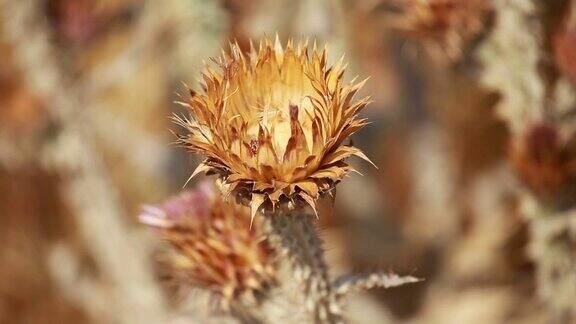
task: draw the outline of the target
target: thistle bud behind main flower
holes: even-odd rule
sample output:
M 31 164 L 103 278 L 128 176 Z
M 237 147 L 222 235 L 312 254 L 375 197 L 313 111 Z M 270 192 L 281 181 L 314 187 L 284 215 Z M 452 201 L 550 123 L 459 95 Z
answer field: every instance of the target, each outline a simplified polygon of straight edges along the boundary
M 247 207 L 227 203 L 222 200 L 213 185 L 204 182 L 197 190 L 185 192 L 158 205 L 145 206 L 139 217 L 141 222 L 153 228 L 157 234 L 173 248 L 160 255 L 161 270 L 178 290 L 187 290 L 191 288 L 202 288 L 211 292 L 221 300 L 221 305 L 225 306 L 244 298 L 255 302 L 275 281 L 275 270 L 272 251 L 263 236 L 259 222 L 251 223 Z

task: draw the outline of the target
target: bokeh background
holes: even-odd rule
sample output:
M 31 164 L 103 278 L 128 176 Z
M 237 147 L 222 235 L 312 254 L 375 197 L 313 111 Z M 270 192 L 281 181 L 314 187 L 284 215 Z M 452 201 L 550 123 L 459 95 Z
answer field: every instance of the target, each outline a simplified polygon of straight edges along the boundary
M 323 206 L 320 227 L 333 273 L 382 269 L 426 279 L 421 283 L 361 294 L 350 301 L 350 316 L 358 323 L 547 323 L 548 316 L 536 293 L 535 269 L 527 248 L 530 237 L 526 220 L 519 213 L 519 192 L 522 188 L 508 162 L 510 129 L 494 112 L 500 94 L 483 89 L 478 80 L 478 69 L 473 58 L 454 64 L 435 59 L 418 38 L 408 37 L 388 23 L 396 13 L 385 0 L 44 0 L 0 0 L 0 279 L 0 323 L 115 323 L 118 313 L 152 321 L 167 311 L 153 276 L 150 253 L 155 241 L 135 219 L 143 203 L 156 203 L 179 191 L 200 159 L 175 146 L 172 132 L 182 131 L 170 121 L 171 114 L 183 112 L 173 102 L 186 93 L 184 83 L 197 88 L 203 61 L 218 55 L 231 39 L 248 49 L 249 41 L 271 36 L 317 39 L 329 47 L 332 61 L 345 53 L 349 64 L 347 78 L 372 76 L 361 94 L 373 96 L 374 102 L 363 112 L 373 123 L 354 137 L 354 142 L 378 165 L 378 170 L 361 161 L 352 162 L 364 175 L 351 175 L 339 186 L 335 204 Z M 559 25 L 569 14 L 565 0 L 560 2 L 552 20 Z

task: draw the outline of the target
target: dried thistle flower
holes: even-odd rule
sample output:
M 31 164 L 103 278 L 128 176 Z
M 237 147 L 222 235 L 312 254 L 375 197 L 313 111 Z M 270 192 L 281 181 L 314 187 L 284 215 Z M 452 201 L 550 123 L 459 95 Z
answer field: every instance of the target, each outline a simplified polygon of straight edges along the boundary
M 173 283 L 180 288 L 200 287 L 215 293 L 215 297 L 221 297 L 221 306 L 228 307 L 232 302 L 240 300 L 256 301 L 274 282 L 274 270 L 272 250 L 263 238 L 260 222 L 256 222 L 250 227 L 249 210 L 245 206 L 229 204 L 223 201 L 212 184 L 204 183 L 197 190 L 185 192 L 161 204 L 145 206 L 139 217 L 141 222 L 155 229 L 158 234 L 174 248 L 171 252 L 161 256 L 163 271 Z
M 459 61 L 467 50 L 484 31 L 489 22 L 493 12 L 491 1 L 487 0 L 389 0 L 397 12 L 390 17 L 388 22 L 391 27 L 408 37 L 422 42 L 424 48 L 433 58 L 455 62 Z
M 258 49 L 252 48 L 248 55 L 244 55 L 237 44 L 231 44 L 229 53 L 223 52 L 222 57 L 215 61 L 221 71 L 215 71 L 208 65 L 203 75 L 202 94 L 191 90 L 191 98 L 184 105 L 190 113 L 190 118 L 176 118 L 177 123 L 186 128 L 189 133 L 179 138 L 180 143 L 192 151 L 207 156 L 206 160 L 197 167 L 192 176 L 200 172 L 217 173 L 224 196 L 232 193 L 251 206 L 252 218 L 263 204 L 272 208 L 279 202 L 303 203 L 315 209 L 315 204 L 320 195 L 329 191 L 352 169 L 344 160 L 353 155 L 369 160 L 358 148 L 344 144 L 346 139 L 367 124 L 366 119 L 357 118 L 357 113 L 371 101 L 368 97 L 353 102 L 354 96 L 366 81 L 344 83 L 343 78 L 345 67 L 342 59 L 332 67 L 327 66 L 327 50 L 317 50 L 315 45 L 310 54 L 306 42 L 296 45 L 290 40 L 284 49 L 276 37 L 276 43 L 267 39 L 261 42 Z
M 547 124 L 539 124 L 531 127 L 523 137 L 512 146 L 511 155 L 512 165 L 525 185 L 541 200 L 552 207 L 562 209 L 575 202 L 574 195 L 576 191 L 576 144 L 572 139 L 561 135 L 557 127 Z

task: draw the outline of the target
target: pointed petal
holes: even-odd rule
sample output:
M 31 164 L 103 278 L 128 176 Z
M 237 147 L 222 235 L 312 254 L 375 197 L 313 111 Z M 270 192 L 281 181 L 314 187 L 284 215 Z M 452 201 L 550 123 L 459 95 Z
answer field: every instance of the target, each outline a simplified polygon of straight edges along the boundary
M 321 165 L 328 165 L 342 160 L 348 157 L 353 155 L 359 157 L 364 160 L 368 162 L 377 169 L 378 169 L 376 165 L 359 149 L 355 147 L 351 146 L 340 146 L 334 151 L 326 156 L 323 161 Z
M 254 185 L 253 190 L 258 191 L 264 191 L 270 189 L 275 187 L 271 184 L 263 182 L 255 182 Z
M 265 201 L 266 197 L 264 194 L 259 194 L 253 193 L 252 195 L 252 199 L 250 203 L 251 213 L 251 220 L 250 227 L 251 227 L 255 216 L 261 206 Z
M 348 172 L 349 168 L 348 166 L 332 166 L 330 167 L 325 169 L 321 169 L 310 175 L 310 178 L 320 179 L 321 178 L 327 178 L 333 181 L 337 181 L 342 179 L 347 172 Z
M 356 149 L 356 152 L 353 154 L 358 157 L 359 157 L 364 160 L 370 163 L 374 168 L 378 169 L 378 167 L 363 153 L 360 149 Z
M 205 162 L 200 163 L 187 180 L 183 186 L 183 188 L 198 174 L 202 172 L 206 172 L 212 169 L 214 169 L 213 168 L 205 163 L 207 161 L 203 161 Z
M 318 187 L 314 181 L 310 180 L 304 180 L 306 181 L 301 181 L 295 184 L 298 187 L 305 192 L 311 197 L 316 199 L 318 196 Z
M 328 165 L 342 160 L 352 155 L 354 155 L 356 150 L 359 150 L 354 147 L 348 146 L 339 146 L 337 149 L 325 156 L 322 162 L 322 165 Z
M 271 200 L 273 209 L 280 199 L 280 198 L 283 193 L 282 189 L 278 189 L 276 190 L 270 194 L 269 195 L 269 199 Z
M 307 194 L 303 192 L 301 192 L 298 194 L 312 209 L 317 219 L 319 218 L 316 208 L 316 204 L 315 199 L 314 199 Z

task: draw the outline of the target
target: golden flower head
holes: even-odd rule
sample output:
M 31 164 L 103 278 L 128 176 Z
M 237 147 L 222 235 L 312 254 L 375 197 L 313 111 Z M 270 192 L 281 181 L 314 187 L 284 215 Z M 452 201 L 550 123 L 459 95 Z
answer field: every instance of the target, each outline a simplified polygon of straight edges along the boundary
M 484 32 L 493 12 L 491 0 L 389 0 L 398 12 L 391 17 L 388 21 L 391 27 L 399 31 L 407 37 L 421 41 L 425 50 L 435 58 L 454 62 L 459 61 L 470 45 Z
M 345 83 L 343 79 L 345 68 L 342 59 L 330 68 L 327 63 L 327 50 L 308 49 L 306 41 L 295 46 L 290 40 L 284 49 L 276 37 L 276 43 L 267 39 L 260 43 L 258 49 L 252 48 L 248 54 L 243 53 L 237 44 L 231 44 L 229 53 L 224 52 L 216 62 L 219 68 L 217 72 L 208 65 L 203 75 L 202 93 L 191 91 L 191 98 L 184 104 L 190 112 L 189 118 L 176 118 L 177 122 L 189 131 L 178 140 L 192 151 L 206 156 L 206 160 L 196 168 L 192 176 L 200 172 L 217 173 L 223 194 L 233 193 L 250 204 L 253 218 L 259 208 L 265 204 L 273 208 L 279 202 L 303 202 L 315 209 L 315 203 L 320 195 L 329 191 L 352 169 L 344 160 L 353 155 L 368 159 L 359 149 L 344 143 L 348 137 L 367 124 L 366 119 L 357 118 L 357 113 L 371 101 L 368 97 L 354 101 L 354 96 L 366 81 Z
M 202 183 L 197 190 L 185 192 L 161 204 L 145 206 L 139 218 L 142 223 L 154 228 L 157 233 L 173 247 L 160 255 L 161 269 L 171 284 L 176 286 L 177 290 L 196 287 L 207 289 L 222 299 L 222 305 L 226 306 L 240 298 L 249 298 L 254 301 L 273 284 L 275 271 L 272 251 L 264 238 L 260 222 L 251 223 L 248 208 L 243 206 L 224 202 L 212 184 Z

